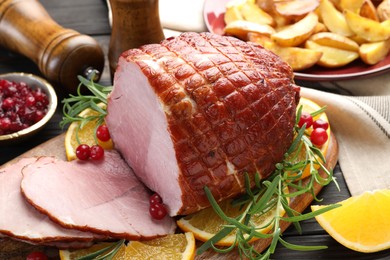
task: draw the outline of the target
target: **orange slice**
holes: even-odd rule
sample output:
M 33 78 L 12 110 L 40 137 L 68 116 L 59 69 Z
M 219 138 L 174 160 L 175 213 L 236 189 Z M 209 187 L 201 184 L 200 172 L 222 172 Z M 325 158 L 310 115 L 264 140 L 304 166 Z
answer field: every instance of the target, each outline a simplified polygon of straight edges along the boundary
M 318 222 L 333 238 L 346 247 L 359 252 L 369 253 L 384 250 L 390 248 L 390 189 L 378 190 L 371 192 L 366 192 L 358 196 L 352 197 L 338 203 L 343 206 L 334 209 L 315 217 Z M 313 212 L 326 206 L 313 205 L 311 208 Z
M 76 150 L 80 143 L 84 144 L 91 146 L 96 144 L 96 140 L 97 140 L 99 145 L 100 145 L 105 149 L 111 149 L 114 147 L 113 143 L 111 139 L 106 142 L 101 142 L 101 141 L 94 138 L 97 125 L 97 121 L 95 120 L 87 123 L 80 129 L 78 130 L 79 126 L 79 122 L 75 122 L 71 123 L 66 133 L 65 138 L 65 150 L 68 161 L 76 159 Z M 99 113 L 89 108 L 87 108 L 80 113 L 80 117 L 86 117 L 96 115 Z M 77 134 L 80 142 L 77 141 L 76 134 Z
M 312 101 L 308 99 L 301 97 L 300 102 L 298 106 L 302 106 L 302 111 L 305 111 L 309 113 L 312 113 L 321 109 L 319 105 Z M 328 122 L 329 126 L 327 130 L 328 137 L 329 137 L 331 132 L 330 127 L 329 121 L 325 113 L 326 112 L 324 112 L 314 117 L 313 118 L 313 122 L 316 120 L 321 119 L 325 121 L 326 122 Z M 320 148 L 321 153 L 325 156 L 327 152 L 330 140 L 330 138 L 328 138 L 328 139 Z M 300 161 L 305 160 L 305 157 L 306 151 L 305 147 L 302 147 L 302 148 L 299 155 L 297 156 L 296 161 Z M 302 179 L 310 175 L 310 165 L 307 165 L 303 171 L 301 178 Z M 321 166 L 317 164 L 314 164 L 314 168 L 318 170 Z M 309 135 L 313 129 L 309 128 L 306 131 Z M 318 157 L 316 154 L 316 156 L 317 160 L 321 161 Z M 291 156 L 295 156 L 293 153 Z

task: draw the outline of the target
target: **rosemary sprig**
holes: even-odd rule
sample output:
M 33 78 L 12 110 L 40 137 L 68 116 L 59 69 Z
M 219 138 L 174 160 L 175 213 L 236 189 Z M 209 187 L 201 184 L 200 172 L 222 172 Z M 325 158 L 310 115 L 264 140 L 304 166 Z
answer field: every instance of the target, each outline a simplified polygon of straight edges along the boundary
M 78 140 L 78 131 L 84 127 L 84 125 L 91 121 L 96 121 L 96 128 L 103 123 L 105 117 L 107 113 L 106 109 L 107 103 L 107 98 L 108 94 L 112 91 L 113 86 L 104 86 L 82 77 L 83 76 L 78 76 L 80 83 L 77 89 L 77 95 L 70 95 L 69 98 L 65 98 L 62 102 L 63 104 L 63 117 L 60 123 L 60 127 L 64 128 L 68 124 L 75 122 L 79 122 L 78 128 L 76 132 L 76 137 Z M 89 116 L 85 117 L 80 116 L 80 113 L 88 108 L 97 112 L 96 115 Z M 86 94 L 82 93 L 82 88 L 85 87 L 90 91 L 90 94 Z
M 315 195 L 314 184 L 317 183 L 324 186 L 333 181 L 337 184 L 334 179 L 332 170 L 328 170 L 324 164 L 326 161 L 320 150 L 312 144 L 306 132 L 306 124 L 300 128 L 297 125 L 303 107 L 299 107 L 297 114 L 296 126 L 294 127 L 295 139 L 286 153 L 282 162 L 276 164 L 276 170 L 267 180 L 261 181 L 258 174 L 255 175 L 255 184 L 253 189 L 250 188 L 250 183 L 248 175 L 245 179 L 246 194 L 233 201 L 231 206 L 236 206 L 245 207 L 243 213 L 235 218 L 231 218 L 225 215 L 214 198 L 207 186 L 203 189 L 215 212 L 224 220 L 228 223 L 213 237 L 198 248 L 197 254 L 201 254 L 210 248 L 220 253 L 226 253 L 236 248 L 242 258 L 255 259 L 269 259 L 274 252 L 278 243 L 290 249 L 303 251 L 325 249 L 327 246 L 313 246 L 297 245 L 286 242 L 282 239 L 280 225 L 281 221 L 291 222 L 301 234 L 301 228 L 299 222 L 305 220 L 309 219 L 339 206 L 337 204 L 328 206 L 319 211 L 303 214 L 295 210 L 289 206 L 288 199 L 306 193 L 310 193 L 315 200 L 319 200 Z M 263 215 L 268 213 L 272 210 L 276 210 L 271 224 L 272 228 L 270 232 L 266 234 L 259 233 L 256 227 L 252 224 L 251 219 L 254 215 Z M 255 237 L 261 239 L 271 239 L 271 242 L 266 251 L 259 253 L 249 241 Z M 236 235 L 235 242 L 232 246 L 222 249 L 213 245 L 234 231 Z M 310 167 L 310 174 L 307 181 L 303 182 L 301 178 L 303 171 L 306 167 Z M 326 108 L 324 107 L 319 110 L 312 113 L 312 117 L 324 112 Z M 287 217 L 281 217 L 280 213 L 282 207 L 286 213 Z M 322 177 L 317 169 L 318 167 L 325 173 L 325 177 Z M 297 157 L 304 152 L 304 159 Z M 287 186 L 291 192 L 285 193 Z
M 81 257 L 80 257 L 75 260 L 111 260 L 117 253 L 121 247 L 125 242 L 125 240 L 123 239 L 118 241 L 113 244 L 96 251 L 92 252 L 91 253 Z

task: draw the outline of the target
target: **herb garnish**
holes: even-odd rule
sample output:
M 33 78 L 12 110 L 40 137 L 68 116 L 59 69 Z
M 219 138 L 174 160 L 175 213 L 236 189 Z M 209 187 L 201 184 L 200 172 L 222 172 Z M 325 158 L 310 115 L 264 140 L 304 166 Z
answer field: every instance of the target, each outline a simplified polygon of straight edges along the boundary
M 255 185 L 252 190 L 248 176 L 247 174 L 245 180 L 246 194 L 233 201 L 233 206 L 245 207 L 242 214 L 234 218 L 228 217 L 219 206 L 208 187 L 204 189 L 212 207 L 219 216 L 228 223 L 213 237 L 207 241 L 197 250 L 197 255 L 201 254 L 210 248 L 219 253 L 226 253 L 236 248 L 242 258 L 257 259 L 268 259 L 274 253 L 278 242 L 290 249 L 303 251 L 325 249 L 327 246 L 308 246 L 292 244 L 285 241 L 282 237 L 280 225 L 282 221 L 291 222 L 301 234 L 300 221 L 307 220 L 332 209 L 341 206 L 336 204 L 328 206 L 318 211 L 302 214 L 298 212 L 289 206 L 288 199 L 309 192 L 315 200 L 319 201 L 314 192 L 314 184 L 317 183 L 324 186 L 333 181 L 337 184 L 334 179 L 332 170 L 328 170 L 324 165 L 325 159 L 320 150 L 312 144 L 306 131 L 306 124 L 300 128 L 297 126 L 302 110 L 302 105 L 297 112 L 296 126 L 294 128 L 295 137 L 293 142 L 284 157 L 284 160 L 276 165 L 276 169 L 270 177 L 261 182 L 259 175 L 255 175 Z M 251 218 L 254 214 L 259 215 L 263 215 L 268 213 L 272 210 L 276 210 L 276 214 L 271 223 L 272 227 L 270 232 L 266 234 L 258 232 L 257 227 L 251 224 Z M 271 241 L 269 246 L 265 252 L 258 252 L 250 242 L 252 238 L 267 239 Z M 217 248 L 214 244 L 230 234 L 234 231 L 236 239 L 232 246 L 225 248 Z M 306 166 L 310 168 L 310 174 L 304 182 L 300 179 Z M 324 112 L 325 107 L 311 114 L 314 116 Z M 280 210 L 282 207 L 286 213 L 287 217 L 280 217 Z M 315 165 L 325 173 L 325 177 L 321 176 Z M 297 156 L 304 152 L 305 159 L 301 160 Z M 289 188 L 289 193 L 285 192 L 286 188 Z
M 111 260 L 117 254 L 121 247 L 125 242 L 125 240 L 123 239 L 113 243 L 113 244 L 98 250 L 90 253 L 84 256 L 75 259 L 78 260 Z
M 64 99 L 62 102 L 64 104 L 63 109 L 63 118 L 59 125 L 63 128 L 64 126 L 73 122 L 79 122 L 78 129 L 82 129 L 85 124 L 91 121 L 96 121 L 96 128 L 103 123 L 104 119 L 107 114 L 106 108 L 107 102 L 107 98 L 108 94 L 112 91 L 113 86 L 104 86 L 92 81 L 82 77 L 83 76 L 78 76 L 80 83 L 77 89 L 77 95 L 73 95 L 71 94 L 69 98 Z M 80 113 L 88 108 L 97 112 L 96 115 L 92 115 L 87 117 L 80 116 Z M 82 88 L 83 86 L 87 88 L 92 94 L 86 94 L 82 93 Z M 77 131 L 76 133 L 76 138 L 78 139 Z

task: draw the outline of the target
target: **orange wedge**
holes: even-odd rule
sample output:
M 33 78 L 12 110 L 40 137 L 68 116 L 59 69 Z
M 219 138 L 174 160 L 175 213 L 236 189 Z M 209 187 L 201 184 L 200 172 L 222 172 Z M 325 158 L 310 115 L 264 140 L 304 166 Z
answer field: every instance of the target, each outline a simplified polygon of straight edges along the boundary
M 384 250 L 390 248 L 390 189 L 378 190 L 371 192 L 366 192 L 358 196 L 352 197 L 338 203 L 343 206 L 334 209 L 315 217 L 318 222 L 333 238 L 346 247 L 359 252 L 369 253 Z M 313 205 L 311 208 L 313 212 L 326 206 Z

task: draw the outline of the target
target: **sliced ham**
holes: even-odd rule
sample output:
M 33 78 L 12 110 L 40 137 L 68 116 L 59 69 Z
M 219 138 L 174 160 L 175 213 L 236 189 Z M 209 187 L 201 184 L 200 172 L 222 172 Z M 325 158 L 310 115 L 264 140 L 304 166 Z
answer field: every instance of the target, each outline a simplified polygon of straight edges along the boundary
M 22 169 L 35 162 L 38 158 L 24 158 L 13 164 L 0 169 L 0 234 L 6 235 L 12 238 L 35 244 L 42 244 L 49 245 L 59 243 L 64 247 L 72 247 L 72 244 L 88 244 L 97 238 L 103 239 L 102 236 L 95 235 L 91 233 L 74 230 L 66 229 L 53 222 L 45 215 L 39 212 L 27 202 L 25 200 L 20 191 L 20 186 L 22 179 Z M 44 159 L 40 159 L 41 163 L 51 163 L 55 158 L 48 157 Z M 67 241 L 72 241 L 71 245 Z
M 209 206 L 203 187 L 208 186 L 217 200 L 234 196 L 244 191 L 244 173 L 248 173 L 251 179 L 257 171 L 264 178 L 269 176 L 292 142 L 296 105 L 299 100 L 299 88 L 294 84 L 292 69 L 276 55 L 253 43 L 247 43 L 231 37 L 226 37 L 205 33 L 184 33 L 179 36 L 166 39 L 159 44 L 147 45 L 124 52 L 120 57 L 114 79 L 114 88 L 108 99 L 108 113 L 106 120 L 112 138 L 117 148 L 142 182 L 161 196 L 168 207 L 170 215 L 187 214 Z
M 150 193 L 146 188 L 135 176 L 130 168 L 116 151 L 106 151 L 104 159 L 100 161 L 81 161 L 77 160 L 69 162 L 57 160 L 47 163 L 42 160 L 38 160 L 23 170 L 23 179 L 21 183 L 22 192 L 30 203 L 39 210 L 64 227 L 72 228 L 84 231 L 88 231 L 116 238 L 132 239 L 151 238 L 173 233 L 175 229 L 175 222 L 168 216 L 162 220 L 156 221 L 152 219 L 149 213 L 149 201 Z

